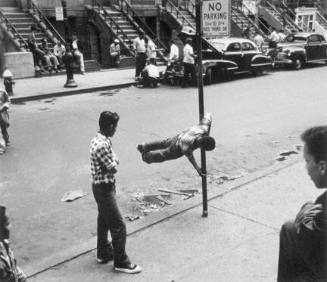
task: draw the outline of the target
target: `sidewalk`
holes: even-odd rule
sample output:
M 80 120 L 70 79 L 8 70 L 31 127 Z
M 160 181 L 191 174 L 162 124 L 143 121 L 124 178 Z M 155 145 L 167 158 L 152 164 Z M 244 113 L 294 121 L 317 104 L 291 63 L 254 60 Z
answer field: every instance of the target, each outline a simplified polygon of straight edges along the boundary
M 113 69 L 103 70 L 95 72 L 89 72 L 84 75 L 78 74 L 74 74 L 74 79 L 78 86 L 75 88 L 65 88 L 64 85 L 66 82 L 66 74 L 49 76 L 45 76 L 37 78 L 33 78 L 19 79 L 15 80 L 16 84 L 14 86 L 14 94 L 11 98 L 12 103 L 17 103 L 37 99 L 54 97 L 77 94 L 113 89 L 118 88 L 128 87 L 134 84 L 135 68 L 129 69 L 120 69 L 122 70 Z
M 294 218 L 299 209 L 305 201 L 313 200 L 322 192 L 315 189 L 306 173 L 301 156 L 297 156 L 287 161 L 280 163 L 263 171 L 260 171 L 225 184 L 224 193 L 218 194 L 213 191 L 209 192 L 209 218 L 202 218 L 202 205 L 200 196 L 186 201 L 178 207 L 169 208 L 140 220 L 128 224 L 129 235 L 127 242 L 127 250 L 133 262 L 140 264 L 143 268 L 142 273 L 135 275 L 122 274 L 114 272 L 112 264 L 104 265 L 97 265 L 95 259 L 95 238 L 81 246 L 74 246 L 75 254 L 72 250 L 24 267 L 28 275 L 35 274 L 28 280 L 33 282 L 56 281 L 64 282 L 113 281 L 195 281 L 200 282 L 213 281 L 236 281 L 262 282 L 276 281 L 279 241 L 279 228 L 284 221 Z M 54 260 L 63 261 L 47 269 L 41 267 Z

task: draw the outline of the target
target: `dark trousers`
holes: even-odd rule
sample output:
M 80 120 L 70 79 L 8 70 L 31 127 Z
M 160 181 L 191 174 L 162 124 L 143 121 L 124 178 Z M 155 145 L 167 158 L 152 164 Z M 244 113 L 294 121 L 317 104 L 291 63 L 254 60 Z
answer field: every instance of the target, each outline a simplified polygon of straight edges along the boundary
M 144 87 L 157 87 L 158 85 L 158 78 L 151 77 L 149 76 L 147 71 L 143 71 L 145 72 L 142 72 L 142 83 Z
M 307 281 L 327 281 L 326 272 L 327 274 L 326 245 L 326 240 L 322 232 L 312 231 L 303 227 L 298 235 L 295 226 L 293 222 L 286 222 L 282 227 L 280 234 L 280 243 L 278 269 L 278 282 Z
M 110 231 L 111 236 L 112 240 L 112 244 L 114 253 L 114 264 L 117 265 L 128 263 L 130 262 L 128 257 L 125 251 L 126 239 L 126 227 L 121 215 L 119 209 L 117 205 L 115 194 L 116 194 L 115 188 L 115 184 L 92 184 L 93 192 L 98 208 L 97 231 L 97 254 L 98 258 L 106 258 L 108 255 L 108 231 Z
M 136 58 L 136 68 L 135 77 L 139 77 L 142 71 L 145 67 L 146 63 L 146 53 L 137 53 Z
M 191 75 L 191 79 L 192 85 L 196 85 L 197 84 L 197 80 L 195 66 L 194 64 L 184 63 L 183 62 L 184 70 L 184 80 L 182 86 L 187 86 L 188 84 L 189 79 L 189 75 Z
M 0 123 L 1 133 L 5 142 L 6 142 L 6 145 L 9 141 L 9 135 L 7 129 L 8 128 L 8 124 L 2 121 L 1 116 L 0 119 Z
M 157 141 L 152 142 L 144 144 L 143 147 L 142 159 L 147 163 L 160 162 L 162 162 L 168 160 L 176 159 L 182 156 L 183 155 L 179 147 L 176 146 L 177 138 L 179 136 L 175 136 L 175 137 Z

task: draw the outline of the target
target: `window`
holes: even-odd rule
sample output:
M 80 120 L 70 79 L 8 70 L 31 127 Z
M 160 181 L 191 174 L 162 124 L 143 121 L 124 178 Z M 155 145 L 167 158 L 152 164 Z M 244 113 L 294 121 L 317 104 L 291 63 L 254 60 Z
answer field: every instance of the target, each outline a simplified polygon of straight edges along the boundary
M 232 43 L 228 46 L 227 51 L 233 52 L 237 52 L 241 51 L 241 47 L 240 43 Z
M 320 42 L 320 40 L 318 36 L 319 35 L 311 35 L 308 39 L 308 41 L 309 43 Z
M 247 42 L 243 42 L 242 45 L 242 50 L 245 51 L 252 51 L 257 49 L 251 44 L 252 43 Z

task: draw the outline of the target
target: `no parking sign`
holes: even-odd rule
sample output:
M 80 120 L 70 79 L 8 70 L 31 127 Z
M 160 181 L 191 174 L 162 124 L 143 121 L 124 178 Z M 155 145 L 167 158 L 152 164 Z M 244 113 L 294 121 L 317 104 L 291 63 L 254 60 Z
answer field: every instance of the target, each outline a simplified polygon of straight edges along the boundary
M 230 0 L 203 0 L 202 13 L 202 19 L 203 37 L 209 38 L 226 37 L 230 35 Z

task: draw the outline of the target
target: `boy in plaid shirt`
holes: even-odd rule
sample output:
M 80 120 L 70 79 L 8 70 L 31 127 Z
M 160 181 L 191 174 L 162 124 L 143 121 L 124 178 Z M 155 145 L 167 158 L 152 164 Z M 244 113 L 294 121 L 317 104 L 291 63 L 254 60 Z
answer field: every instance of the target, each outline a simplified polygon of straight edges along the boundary
M 119 161 L 112 148 L 111 138 L 115 133 L 119 119 L 119 114 L 108 111 L 105 111 L 100 114 L 99 123 L 100 130 L 92 140 L 90 147 L 90 158 L 91 164 L 92 186 L 93 192 L 98 208 L 97 239 L 97 259 L 98 263 L 103 264 L 108 262 L 114 259 L 114 267 L 116 271 L 128 273 L 137 273 L 141 271 L 141 267 L 131 263 L 125 251 L 126 239 L 126 227 L 119 210 L 116 200 L 115 175 Z M 108 230 L 111 233 L 112 243 L 108 242 Z

